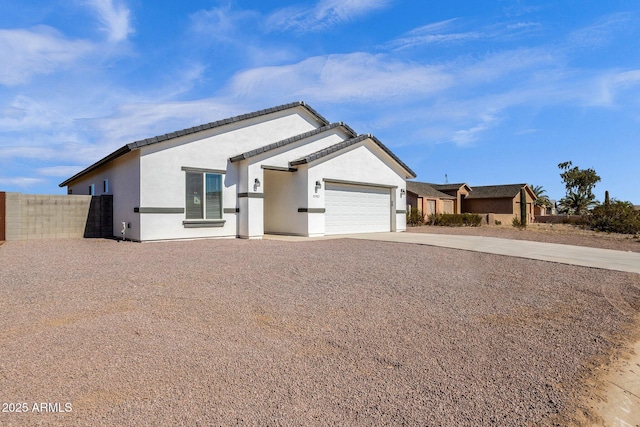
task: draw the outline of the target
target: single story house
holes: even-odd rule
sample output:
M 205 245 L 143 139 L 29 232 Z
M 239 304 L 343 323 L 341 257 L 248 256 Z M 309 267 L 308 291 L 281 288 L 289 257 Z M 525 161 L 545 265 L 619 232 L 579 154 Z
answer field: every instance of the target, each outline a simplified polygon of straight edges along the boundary
M 404 231 L 406 227 L 405 204 L 406 178 L 415 178 L 415 173 L 372 134 L 358 135 L 344 123 L 331 123 L 304 102 L 296 102 L 129 143 L 118 149 L 60 184 L 70 194 L 108 195 L 112 197 L 113 233 L 118 237 L 123 227 L 127 238 L 138 241 L 224 237 L 260 238 L 266 233 L 312 236 L 363 232 Z
M 411 209 L 417 209 L 426 216 L 434 214 L 450 213 L 454 213 L 456 197 L 437 190 L 431 184 L 415 181 L 406 181 L 407 191 L 407 210 L 409 213 Z
M 508 185 L 474 186 L 469 194 L 465 196 L 462 205 L 463 213 L 492 214 L 493 221 L 499 221 L 506 224 L 510 224 L 514 217 L 520 218 L 520 192 L 524 187 L 526 196 L 526 202 L 527 222 L 532 223 L 534 218 L 533 204 L 536 200 L 536 196 L 527 184 L 512 184 Z
M 465 183 L 456 183 L 450 184 L 446 184 L 429 184 L 434 188 L 439 191 L 454 197 L 455 198 L 454 202 L 453 213 L 458 214 L 462 213 L 462 207 L 464 198 L 473 190 Z
M 421 212 L 425 212 L 428 216 L 432 213 L 451 213 L 458 214 L 462 213 L 462 202 L 467 194 L 472 190 L 466 183 L 448 184 L 438 184 L 413 181 L 407 181 L 407 188 L 410 198 L 407 199 L 407 204 L 412 201 L 411 207 L 417 207 Z

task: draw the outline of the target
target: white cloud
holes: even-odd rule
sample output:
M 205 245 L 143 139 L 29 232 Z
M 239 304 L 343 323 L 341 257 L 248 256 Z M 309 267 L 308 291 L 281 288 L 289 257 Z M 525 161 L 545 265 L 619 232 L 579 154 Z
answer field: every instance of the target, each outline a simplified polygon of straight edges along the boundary
M 239 73 L 232 79 L 229 89 L 233 94 L 246 97 L 258 94 L 286 93 L 293 99 L 320 100 L 330 102 L 341 102 L 345 101 L 362 102 L 376 100 L 388 102 L 403 97 L 414 99 L 419 96 L 442 91 L 452 84 L 451 77 L 440 67 L 415 64 L 395 61 L 384 56 L 365 53 L 311 57 L 295 64 L 279 66 L 257 68 Z
M 459 43 L 465 43 L 480 40 L 497 39 L 506 40 L 513 37 L 538 30 L 541 26 L 539 23 L 530 22 L 500 23 L 468 31 L 455 31 L 465 24 L 458 18 L 447 20 L 433 23 L 418 27 L 406 33 L 400 37 L 387 43 L 384 48 L 395 50 L 401 50 L 425 45 Z
M 50 167 L 37 168 L 36 172 L 41 175 L 53 177 L 68 177 L 73 175 L 79 171 L 83 169 L 83 166 L 54 166 Z
M 618 13 L 606 16 L 602 18 L 597 22 L 589 26 L 587 26 L 573 32 L 569 37 L 569 44 L 572 46 L 584 47 L 589 49 L 601 47 L 606 45 L 622 30 L 630 24 L 632 16 L 628 13 Z
M 6 178 L 0 177 L 0 185 L 5 186 L 13 186 L 23 188 L 25 189 L 30 187 L 44 183 L 47 180 L 37 178 L 23 177 L 16 177 Z
M 245 25 L 249 22 L 248 28 L 255 28 L 256 22 L 261 18 L 257 12 L 241 10 L 233 10 L 229 4 L 221 7 L 214 7 L 208 10 L 202 10 L 195 13 L 190 16 L 193 25 L 192 28 L 195 32 L 201 33 L 220 41 L 236 43 L 237 42 L 241 43 L 245 40 L 237 40 L 236 35 L 247 28 Z
M 498 120 L 496 116 L 492 114 L 483 114 L 479 117 L 480 121 L 471 128 L 456 131 L 451 138 L 454 143 L 459 146 L 467 146 L 478 140 L 481 134 L 495 126 Z
M 70 67 L 80 58 L 92 50 L 93 46 L 86 41 L 68 40 L 53 28 L 45 26 L 39 26 L 29 29 L 14 29 L 10 30 L 0 29 L 0 57 L 4 58 L 0 64 L 0 84 L 11 86 L 27 83 L 36 75 L 49 74 Z
M 615 75 L 613 81 L 616 86 L 621 87 L 628 87 L 640 84 L 640 70 L 632 70 L 630 71 L 622 72 Z
M 87 0 L 87 4 L 92 7 L 99 20 L 103 27 L 102 30 L 107 33 L 109 42 L 118 42 L 126 40 L 129 34 L 133 33 L 133 29 L 130 22 L 130 10 L 123 4 L 117 2 L 117 0 Z
M 336 25 L 349 22 L 373 11 L 381 9 L 385 7 L 389 4 L 389 0 L 321 0 L 312 7 L 293 6 L 281 9 L 270 15 L 267 19 L 267 28 L 272 31 L 285 31 L 292 30 L 301 32 L 316 31 L 326 29 Z
M 483 33 L 477 31 L 461 32 L 452 32 L 453 26 L 460 20 L 457 18 L 447 20 L 428 24 L 414 29 L 406 33 L 402 36 L 386 44 L 384 48 L 395 50 L 400 50 L 427 44 L 454 42 L 461 42 L 478 39 L 484 37 Z
M 127 103 L 119 106 L 116 113 L 108 117 L 90 120 L 88 125 L 99 134 L 99 143 L 107 153 L 123 145 L 134 141 L 206 123 L 238 114 L 247 113 L 241 108 L 235 108 L 233 102 L 216 99 L 203 99 L 194 101 L 141 103 Z

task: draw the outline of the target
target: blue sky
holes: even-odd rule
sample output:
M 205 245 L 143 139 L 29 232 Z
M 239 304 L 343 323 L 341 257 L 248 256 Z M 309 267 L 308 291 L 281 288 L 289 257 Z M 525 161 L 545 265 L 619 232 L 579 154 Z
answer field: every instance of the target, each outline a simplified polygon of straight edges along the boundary
M 499 1 L 431 1 L 369 0 L 261 1 L 37 0 L 2 0 L 0 16 L 0 191 L 64 194 L 57 184 L 127 142 L 294 101 L 303 100 L 331 121 L 343 121 L 360 133 L 373 133 L 418 173 L 418 180 L 434 182 L 467 182 L 470 186 L 527 182 L 544 187 L 553 199 L 565 195 L 557 164 L 569 160 L 583 168 L 594 168 L 602 178 L 595 191 L 601 201 L 607 189 L 612 197 L 640 204 L 640 2 L 608 0 Z

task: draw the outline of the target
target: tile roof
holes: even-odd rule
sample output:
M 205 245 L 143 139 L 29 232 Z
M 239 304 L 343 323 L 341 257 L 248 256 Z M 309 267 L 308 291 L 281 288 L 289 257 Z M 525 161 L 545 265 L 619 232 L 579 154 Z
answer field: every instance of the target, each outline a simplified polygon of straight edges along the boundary
M 437 190 L 434 186 L 428 183 L 419 182 L 415 181 L 406 181 L 407 191 L 411 192 L 419 196 L 424 197 L 443 199 L 456 199 L 456 197 L 447 194 Z
M 73 181 L 127 153 L 145 146 L 165 141 L 211 129 L 234 123 L 241 122 L 250 119 L 298 107 L 303 107 L 324 126 L 329 125 L 329 121 L 304 102 L 299 101 L 236 116 L 165 134 L 132 142 L 118 149 L 70 178 L 59 184 L 59 187 L 63 187 Z
M 359 143 L 368 139 L 372 140 L 377 145 L 406 171 L 412 179 L 417 176 L 413 171 L 374 136 L 370 134 L 363 134 L 356 137 L 339 143 L 322 150 L 317 151 L 299 159 L 294 160 L 290 162 L 291 166 L 307 163 L 309 163 Z
M 443 191 L 456 191 L 460 189 L 461 187 L 466 186 L 468 190 L 471 190 L 469 186 L 466 183 L 438 184 L 429 183 L 432 187 L 438 190 Z
M 506 185 L 478 186 L 474 186 L 471 192 L 464 198 L 467 199 L 496 198 L 512 198 L 517 196 L 522 188 L 526 186 L 526 184 L 510 184 Z
M 340 127 L 344 128 L 350 136 L 355 137 L 357 134 L 348 126 L 341 122 L 333 123 L 311 131 L 285 139 L 238 155 L 230 158 L 231 163 L 246 159 L 271 150 L 288 145 L 293 143 L 328 131 Z

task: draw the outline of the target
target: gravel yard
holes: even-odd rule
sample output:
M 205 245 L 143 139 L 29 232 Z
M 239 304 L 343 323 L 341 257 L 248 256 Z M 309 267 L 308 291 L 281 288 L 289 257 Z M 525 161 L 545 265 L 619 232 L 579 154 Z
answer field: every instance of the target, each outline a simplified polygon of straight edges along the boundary
M 27 413 L 0 412 L 0 425 L 369 425 L 563 425 L 596 420 L 586 407 L 600 385 L 594 372 L 632 338 L 640 306 L 640 275 L 630 274 L 426 246 L 343 239 L 293 243 L 277 241 L 211 240 L 138 244 L 101 240 L 72 240 L 8 242 L 0 247 L 0 402 L 27 405 Z M 42 403 L 59 403 L 60 413 L 33 412 Z M 72 412 L 62 412 L 68 402 Z

